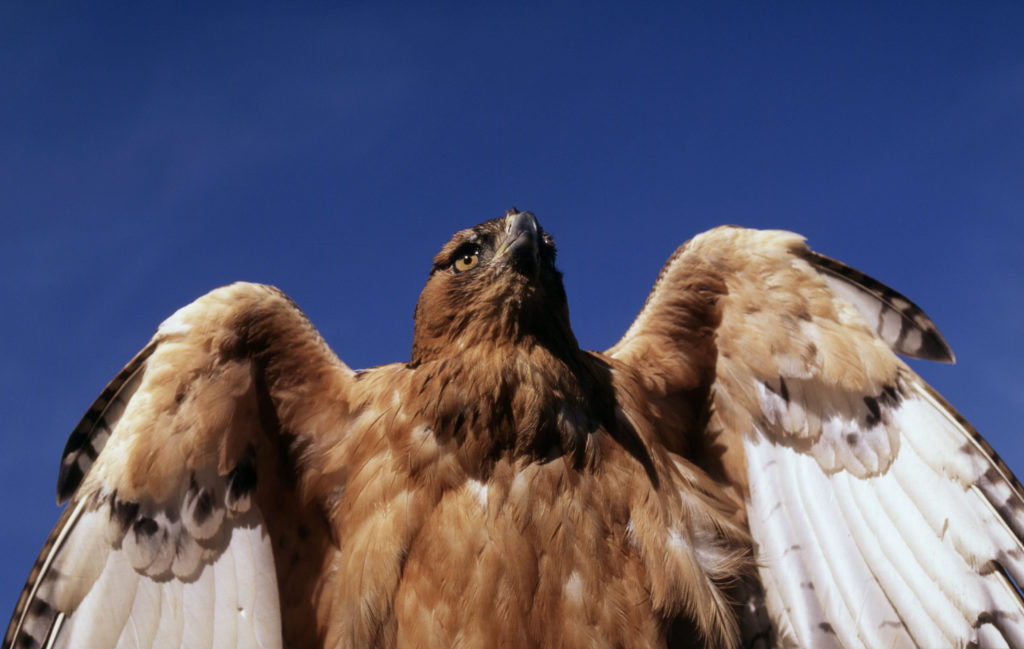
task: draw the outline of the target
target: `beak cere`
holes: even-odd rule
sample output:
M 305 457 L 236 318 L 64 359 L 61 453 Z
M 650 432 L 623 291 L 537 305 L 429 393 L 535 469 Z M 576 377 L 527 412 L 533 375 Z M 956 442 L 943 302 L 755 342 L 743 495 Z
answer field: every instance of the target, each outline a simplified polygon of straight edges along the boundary
M 506 263 L 523 263 L 536 269 L 537 265 L 539 231 L 539 225 L 533 214 L 529 212 L 518 212 L 510 209 L 505 218 L 505 236 L 495 254 L 495 259 L 504 261 Z

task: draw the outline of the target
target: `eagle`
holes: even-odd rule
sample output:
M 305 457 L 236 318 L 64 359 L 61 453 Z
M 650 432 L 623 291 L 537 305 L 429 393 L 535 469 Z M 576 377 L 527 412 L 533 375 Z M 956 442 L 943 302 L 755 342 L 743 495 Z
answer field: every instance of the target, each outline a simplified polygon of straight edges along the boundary
M 354 647 L 1024 647 L 1024 494 L 1021 485 L 975 429 L 896 355 L 951 362 L 954 356 L 930 319 L 911 300 L 864 274 L 809 249 L 798 234 L 720 226 L 679 246 L 663 268 L 639 314 L 619 342 L 605 352 L 583 351 L 574 336 L 553 240 L 530 212 L 513 211 L 457 233 L 439 250 L 416 308 L 410 360 L 355 372 L 338 359 L 297 305 L 273 286 L 239 283 L 216 289 L 173 314 L 92 404 L 66 443 L 58 477 L 57 502 L 69 502 L 32 569 L 6 633 L 3 647 Z

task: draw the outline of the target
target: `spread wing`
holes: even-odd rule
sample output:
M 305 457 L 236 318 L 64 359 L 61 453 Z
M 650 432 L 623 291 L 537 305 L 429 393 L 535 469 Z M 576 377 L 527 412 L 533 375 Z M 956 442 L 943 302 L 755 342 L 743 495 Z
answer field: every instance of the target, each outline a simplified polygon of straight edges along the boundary
M 293 487 L 295 469 L 279 451 L 288 435 L 297 440 L 328 434 L 332 413 L 342 418 L 346 389 L 354 374 L 332 354 L 298 308 L 275 288 L 237 283 L 213 292 L 184 308 L 162 324 L 152 340 L 105 389 L 70 436 L 63 456 L 58 484 L 58 501 L 71 500 L 32 569 L 7 631 L 3 647 L 281 647 L 282 641 L 281 603 L 272 546 L 272 531 L 288 527 L 305 510 Z
M 800 237 L 786 232 L 718 228 L 683 245 L 667 263 L 638 318 L 609 354 L 642 370 L 653 399 L 681 399 L 696 370 L 714 382 L 708 428 L 689 443 L 704 469 L 745 500 L 768 612 L 778 644 L 807 647 L 1024 646 L 1024 603 L 1015 584 L 1024 584 L 1024 501 L 1021 486 L 980 435 L 894 353 L 950 362 L 953 356 L 930 320 L 906 298 L 865 275 L 807 249 Z

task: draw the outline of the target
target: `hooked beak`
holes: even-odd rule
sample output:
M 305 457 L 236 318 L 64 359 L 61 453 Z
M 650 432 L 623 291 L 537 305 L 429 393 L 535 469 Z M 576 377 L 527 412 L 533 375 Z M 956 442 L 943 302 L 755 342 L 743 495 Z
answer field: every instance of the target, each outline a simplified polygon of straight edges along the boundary
M 539 224 L 533 214 L 529 211 L 519 212 L 514 209 L 508 211 L 505 218 L 505 235 L 494 255 L 494 261 L 506 261 L 521 257 L 529 256 L 531 262 L 535 262 L 538 254 Z

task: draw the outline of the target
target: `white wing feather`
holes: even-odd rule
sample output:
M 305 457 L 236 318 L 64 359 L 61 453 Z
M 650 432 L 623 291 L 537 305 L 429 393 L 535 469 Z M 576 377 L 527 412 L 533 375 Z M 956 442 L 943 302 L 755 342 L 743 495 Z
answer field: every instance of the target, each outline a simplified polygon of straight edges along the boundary
M 281 614 L 272 545 L 260 510 L 254 505 L 256 480 L 253 445 L 258 443 L 258 425 L 251 413 L 251 375 L 244 363 L 218 355 L 216 346 L 201 338 L 189 338 L 193 322 L 206 320 L 201 334 L 214 336 L 221 321 L 206 312 L 231 305 L 238 297 L 274 295 L 268 288 L 237 284 L 215 292 L 175 314 L 98 399 L 71 436 L 61 468 L 58 495 L 75 495 L 33 570 L 6 637 L 3 647 L 112 647 L 137 649 L 219 647 L 272 649 L 282 646 Z M 173 462 L 155 459 L 160 451 L 171 451 Z M 202 402 L 195 406 L 189 399 L 194 392 Z
M 1024 546 L 1020 534 L 1024 520 L 1024 504 L 1016 482 L 972 428 L 901 362 L 894 385 L 879 393 L 877 385 L 865 383 L 860 394 L 830 385 L 804 366 L 797 372 L 780 362 L 778 379 L 753 379 L 761 410 L 753 414 L 754 430 L 743 437 L 750 491 L 748 515 L 770 615 L 776 621 L 778 641 L 805 647 L 897 647 L 1024 646 L 1024 601 L 1016 586 L 1024 577 Z M 914 346 L 929 338 L 929 355 L 951 359 L 941 348 L 937 331 L 914 331 L 913 327 L 934 328 L 921 311 L 902 296 L 855 271 L 843 279 L 843 265 L 812 254 L 814 263 L 829 263 L 824 275 L 838 302 L 853 296 L 852 304 L 875 323 L 878 335 L 893 347 Z M 836 290 L 855 282 L 863 282 L 868 288 Z M 809 323 L 802 330 L 813 338 L 816 325 Z M 906 309 L 906 314 L 893 313 L 894 304 Z
M 680 247 L 664 267 L 639 316 L 609 354 L 652 376 L 653 397 L 667 400 L 693 386 L 693 375 L 702 370 L 714 375 L 712 406 L 706 428 L 708 456 L 697 456 L 709 473 L 744 496 L 771 631 L 754 615 L 744 619 L 743 637 L 753 644 L 771 634 L 779 645 L 806 647 L 927 647 L 1010 646 L 1024 649 L 1024 599 L 1016 586 L 1024 583 L 1024 490 L 975 430 L 894 354 L 951 362 L 954 355 L 930 319 L 906 297 L 858 271 L 809 250 L 798 234 L 724 227 L 702 234 Z

